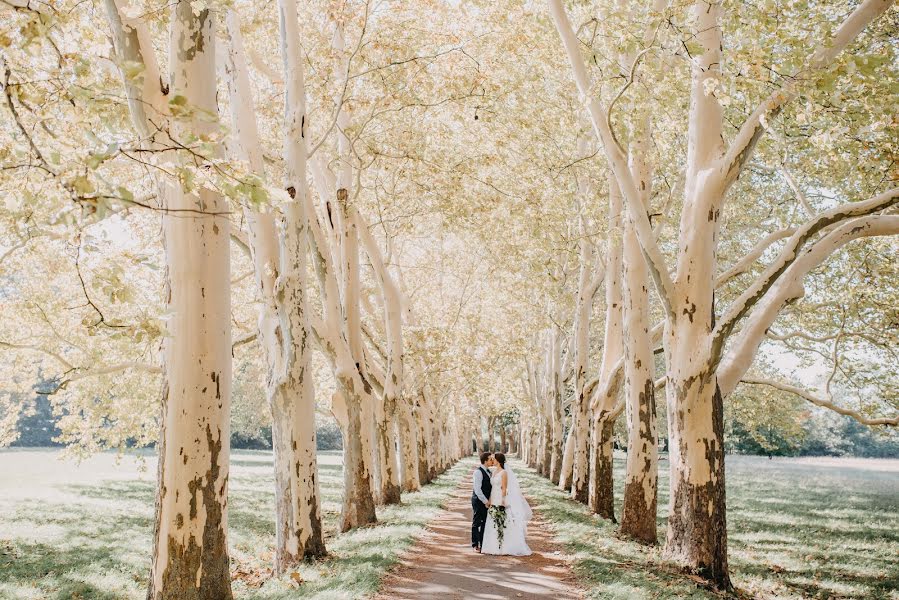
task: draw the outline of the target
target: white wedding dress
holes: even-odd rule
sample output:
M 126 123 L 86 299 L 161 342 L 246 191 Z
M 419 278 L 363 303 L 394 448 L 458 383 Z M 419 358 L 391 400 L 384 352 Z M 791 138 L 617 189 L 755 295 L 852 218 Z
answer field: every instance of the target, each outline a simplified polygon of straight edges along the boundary
M 482 545 L 482 554 L 528 556 L 532 553 L 526 542 L 527 525 L 532 516 L 532 511 L 521 493 L 516 476 L 509 468 L 504 471 L 498 470 L 491 478 L 492 491 L 489 500 L 493 506 L 506 506 L 506 518 L 502 546 L 499 545 L 498 532 L 494 522 L 492 511 L 488 515 Z M 508 473 L 507 490 L 505 500 L 502 496 L 502 472 Z

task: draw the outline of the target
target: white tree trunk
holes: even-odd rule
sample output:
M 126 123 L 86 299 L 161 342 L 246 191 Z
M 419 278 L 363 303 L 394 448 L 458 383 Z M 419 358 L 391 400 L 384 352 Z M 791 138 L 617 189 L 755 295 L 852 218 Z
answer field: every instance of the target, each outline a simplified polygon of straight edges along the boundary
M 605 275 L 606 310 L 603 349 L 596 395 L 591 401 L 592 407 L 591 467 L 588 506 L 601 517 L 614 521 L 613 443 L 614 423 L 617 416 L 615 409 L 619 392 L 619 378 L 615 366 L 623 355 L 622 267 L 621 223 L 622 199 L 617 184 L 612 180 L 609 184 L 609 202 L 608 211 L 609 235 Z
M 576 441 L 576 433 L 572 426 L 565 440 L 561 465 L 558 487 L 565 491 L 570 491 L 571 487 L 574 464 L 574 460 Z
M 357 211 L 352 210 L 350 216 L 354 223 L 360 240 L 372 266 L 381 291 L 384 309 L 384 321 L 387 334 L 387 372 L 385 377 L 383 395 L 376 407 L 376 426 L 378 446 L 379 470 L 379 497 L 384 504 L 395 504 L 400 502 L 400 484 L 393 426 L 397 412 L 398 399 L 402 393 L 404 383 L 402 321 L 402 301 L 399 289 L 388 270 L 379 247 Z
M 410 400 L 404 396 L 399 400 L 397 414 L 397 425 L 401 449 L 401 485 L 403 491 L 410 492 L 419 490 L 421 486 L 419 476 L 417 447 L 418 441 L 418 432 L 415 426 L 414 417 Z
M 418 394 L 414 411 L 416 424 L 418 428 L 418 445 L 417 449 L 418 455 L 419 480 L 422 485 L 429 483 L 432 479 L 433 466 L 432 447 L 432 437 L 430 414 L 430 408 L 424 390 L 420 389 Z
M 656 522 L 658 457 L 655 394 L 654 359 L 650 329 L 649 300 L 649 278 L 641 248 L 632 224 L 628 221 L 623 241 L 624 301 L 625 377 L 624 390 L 628 429 L 628 450 L 621 524 L 621 532 L 644 543 L 655 544 L 657 540 Z M 649 124 L 647 119 L 642 129 L 634 133 L 631 154 L 631 166 L 646 207 L 650 196 L 651 178 L 645 155 Z
M 303 207 L 306 201 L 305 118 L 305 96 L 301 58 L 299 54 L 295 3 L 287 2 L 282 8 L 282 47 L 288 91 L 286 105 L 284 152 L 288 170 L 287 188 L 295 199 L 282 208 L 284 221 L 279 235 L 273 213 L 244 208 L 259 301 L 258 336 L 267 367 L 266 392 L 272 414 L 272 429 L 276 495 L 276 540 L 274 570 L 278 575 L 304 558 L 324 555 L 318 489 L 314 419 L 315 400 L 309 368 L 309 329 L 305 295 L 306 281 L 306 220 Z M 237 160 L 246 160 L 257 176 L 264 177 L 263 155 L 258 135 L 239 21 L 233 10 L 226 19 L 230 43 L 226 63 L 234 139 L 230 145 Z
M 555 326 L 551 332 L 548 340 L 546 382 L 549 400 L 552 412 L 552 427 L 550 441 L 550 480 L 555 484 L 559 485 L 563 469 L 564 417 L 562 406 L 561 357 L 561 334 Z
M 165 372 L 154 550 L 148 599 L 231 599 L 227 530 L 227 488 L 229 460 L 229 418 L 231 383 L 230 224 L 227 204 L 220 194 L 205 188 L 193 194 L 172 188 L 164 208 L 171 212 L 162 213 L 169 291 L 168 308 L 171 315 L 163 348 Z M 170 45 L 171 93 L 183 96 L 190 105 L 216 114 L 216 83 L 214 13 L 182 0 L 173 7 Z M 177 138 L 214 132 L 215 124 L 194 118 L 176 123 L 173 133 Z
M 317 215 L 309 197 L 306 204 L 306 214 L 311 235 L 313 260 L 321 291 L 324 316 L 323 322 L 314 328 L 317 340 L 324 353 L 332 363 L 340 404 L 331 408 L 340 423 L 344 446 L 344 477 L 345 485 L 340 528 L 343 531 L 376 521 L 375 506 L 372 490 L 370 448 L 363 446 L 362 404 L 374 402 L 371 385 L 362 375 L 357 362 L 350 350 L 343 332 L 344 321 L 342 315 L 338 282 L 334 266 L 336 261 L 332 261 L 328 252 L 329 247 L 324 232 L 317 222 Z
M 589 352 L 589 336 L 594 294 L 591 288 L 591 281 L 595 267 L 592 246 L 589 241 L 586 224 L 582 222 L 579 255 L 580 267 L 574 329 L 574 363 L 575 377 L 574 396 L 571 410 L 572 416 L 572 469 L 570 486 L 572 499 L 587 504 L 589 499 L 589 467 L 590 427 L 589 409 L 590 399 L 586 396 L 587 374 L 587 364 Z M 582 175 L 578 180 L 578 194 L 585 201 L 589 201 L 592 194 L 592 187 Z M 582 141 L 579 145 L 581 153 L 585 154 L 587 149 L 586 144 Z

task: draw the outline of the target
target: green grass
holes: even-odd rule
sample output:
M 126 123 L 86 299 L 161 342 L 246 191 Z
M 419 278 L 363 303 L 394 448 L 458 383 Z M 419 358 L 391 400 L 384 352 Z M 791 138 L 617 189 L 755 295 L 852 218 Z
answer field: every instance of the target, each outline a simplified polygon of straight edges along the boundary
M 79 465 L 59 460 L 58 450 L 11 450 L 0 452 L 0 599 L 88 599 L 109 600 L 144 599 L 150 559 L 154 494 L 154 456 L 126 457 L 117 463 L 114 455 L 101 454 Z M 339 453 L 320 453 L 322 506 L 330 557 L 301 566 L 298 573 L 304 582 L 299 586 L 289 577 L 274 579 L 269 578 L 274 538 L 273 516 L 274 507 L 271 453 L 242 451 L 232 454 L 229 511 L 231 555 L 235 597 L 242 599 L 275 600 L 284 598 L 355 599 L 376 592 L 385 571 L 397 561 L 397 555 L 409 546 L 469 468 L 467 464 L 459 464 L 419 493 L 403 495 L 403 505 L 378 509 L 379 525 L 339 535 L 335 535 L 342 487 L 342 470 Z
M 727 457 L 730 553 L 733 581 L 743 596 L 763 598 L 899 598 L 899 461 L 804 460 Z M 59 460 L 54 450 L 11 450 L 0 452 L 0 599 L 143 599 L 149 564 L 155 471 L 153 456 L 124 458 L 119 465 L 112 454 L 98 455 L 79 465 Z M 465 460 L 420 493 L 404 495 L 403 506 L 379 509 L 380 525 L 335 536 L 342 481 L 339 453 L 320 453 L 322 501 L 331 556 L 298 569 L 304 583 L 297 587 L 290 578 L 268 578 L 274 534 L 271 454 L 264 452 L 240 451 L 233 454 L 229 519 L 235 595 L 238 599 L 273 600 L 292 598 L 339 599 L 361 598 L 376 591 L 385 572 L 433 516 L 461 477 L 466 476 L 474 460 Z M 543 515 L 551 521 L 560 540 L 575 557 L 575 571 L 595 598 L 712 598 L 717 596 L 663 561 L 659 548 L 646 548 L 615 536 L 615 526 L 598 519 L 534 473 L 519 467 L 523 486 Z M 668 462 L 661 462 L 659 533 L 664 536 Z M 624 460 L 616 459 L 619 501 Z
M 740 596 L 753 598 L 832 598 L 899 599 L 899 462 L 828 459 L 774 459 L 734 456 L 727 457 L 728 530 L 732 578 Z M 594 598 L 613 599 L 672 598 L 718 598 L 662 559 L 660 547 L 650 548 L 616 537 L 616 526 L 597 518 L 532 471 L 522 469 L 522 484 L 542 514 L 552 522 L 559 539 L 575 557 L 575 570 Z M 668 487 L 667 460 L 661 461 L 659 534 L 664 539 Z M 624 457 L 616 457 L 616 515 L 620 517 Z

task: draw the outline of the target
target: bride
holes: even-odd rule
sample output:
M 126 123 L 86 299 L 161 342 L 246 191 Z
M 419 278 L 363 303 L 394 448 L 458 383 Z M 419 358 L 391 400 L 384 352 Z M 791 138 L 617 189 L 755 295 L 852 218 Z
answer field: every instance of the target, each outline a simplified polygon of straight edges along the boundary
M 532 511 L 521 493 L 516 475 L 509 469 L 505 468 L 505 454 L 497 453 L 492 458 L 497 469 L 491 478 L 492 489 L 489 497 L 490 505 L 481 550 L 483 554 L 526 556 L 532 553 L 525 540 L 527 524 L 532 516 Z M 496 527 L 498 522 L 504 524 L 502 528 Z

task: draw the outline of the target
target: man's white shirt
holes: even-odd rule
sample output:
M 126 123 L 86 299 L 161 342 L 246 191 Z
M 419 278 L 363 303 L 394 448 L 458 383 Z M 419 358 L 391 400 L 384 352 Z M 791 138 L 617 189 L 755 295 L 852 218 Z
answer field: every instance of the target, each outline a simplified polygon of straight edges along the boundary
M 484 467 L 478 467 L 473 474 L 473 491 L 477 498 L 485 505 L 488 503 L 488 499 L 483 495 L 482 486 L 484 474 Z

